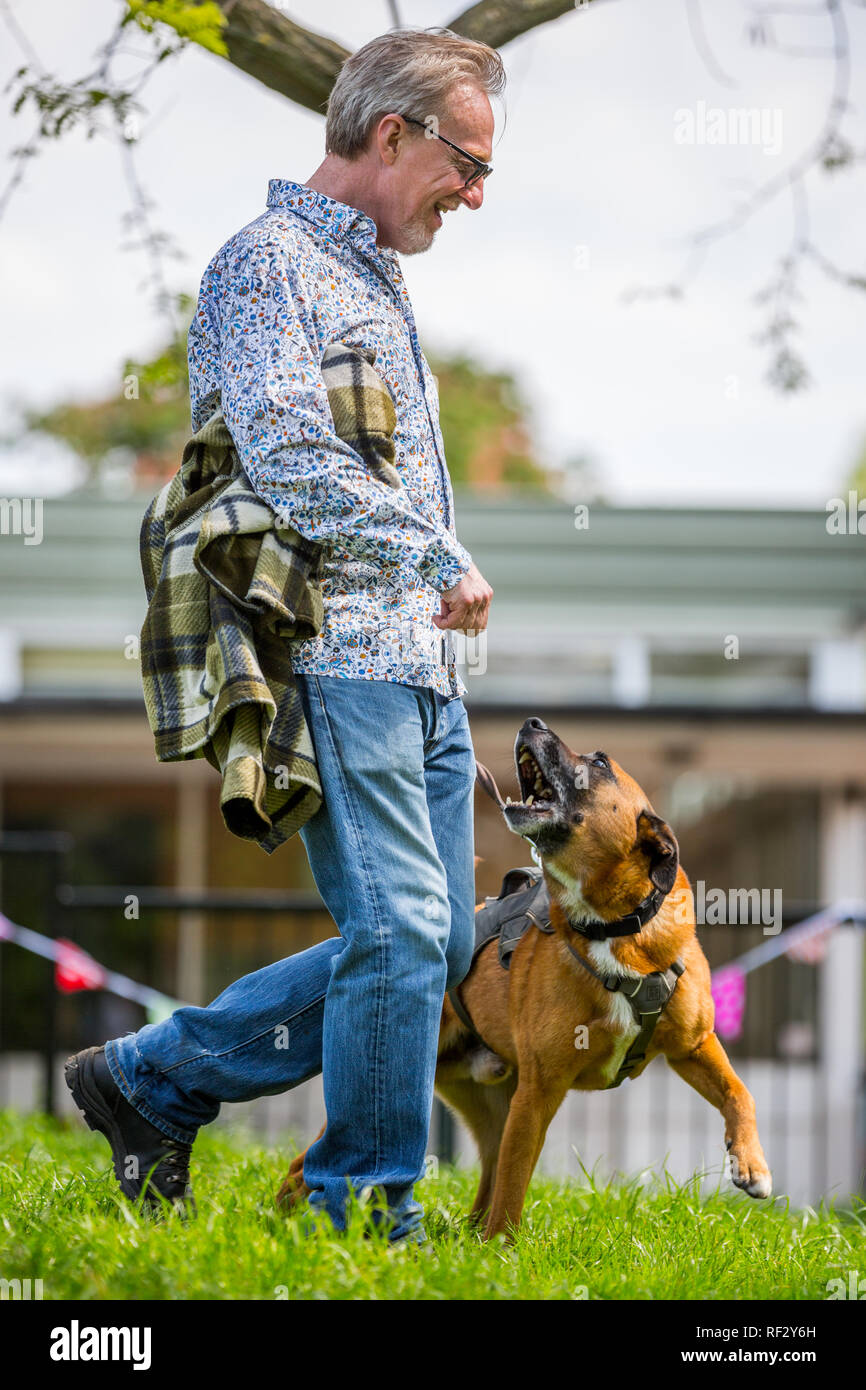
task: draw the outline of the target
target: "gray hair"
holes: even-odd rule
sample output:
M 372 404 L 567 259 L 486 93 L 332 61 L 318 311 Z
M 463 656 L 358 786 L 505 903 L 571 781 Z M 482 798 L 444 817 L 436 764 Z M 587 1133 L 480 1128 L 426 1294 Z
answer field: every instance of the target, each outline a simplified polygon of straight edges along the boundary
M 429 115 L 445 117 L 448 92 L 459 83 L 468 82 L 494 97 L 502 94 L 506 80 L 505 66 L 497 50 L 483 43 L 467 39 L 446 28 L 392 30 L 367 43 L 345 60 L 327 102 L 326 153 L 353 160 L 365 150 L 372 127 L 387 112 L 406 113 L 423 120 Z

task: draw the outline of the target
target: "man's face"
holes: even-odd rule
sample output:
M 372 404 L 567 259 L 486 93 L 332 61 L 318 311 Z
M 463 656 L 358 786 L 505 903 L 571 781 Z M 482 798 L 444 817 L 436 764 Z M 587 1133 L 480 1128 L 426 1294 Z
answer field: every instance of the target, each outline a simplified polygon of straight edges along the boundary
M 463 186 L 474 167 L 442 141 L 429 136 L 417 126 L 410 125 L 402 130 L 388 130 L 385 139 L 388 154 L 383 170 L 381 210 L 378 220 L 379 241 L 405 255 L 417 254 L 429 248 L 447 213 L 464 204 L 471 209 L 479 209 L 483 200 L 483 179 L 467 189 Z M 447 112 L 439 121 L 438 132 L 486 163 L 491 159 L 494 118 L 487 94 L 467 84 L 455 88 L 450 95 Z M 407 112 L 422 121 L 426 113 Z

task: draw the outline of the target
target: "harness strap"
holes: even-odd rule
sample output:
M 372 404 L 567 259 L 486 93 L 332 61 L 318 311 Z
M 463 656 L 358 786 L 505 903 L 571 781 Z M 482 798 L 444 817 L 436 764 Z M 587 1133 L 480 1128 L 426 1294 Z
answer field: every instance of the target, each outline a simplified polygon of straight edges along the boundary
M 456 1013 L 464 1025 L 470 1032 L 483 1046 L 488 1047 L 477 1030 L 467 1009 L 460 999 L 458 992 L 459 985 L 447 991 L 447 995 Z
M 652 972 L 646 975 L 624 977 L 615 973 L 601 974 L 566 940 L 569 951 L 581 965 L 610 991 L 623 993 L 629 1000 L 639 1031 L 628 1050 L 615 1077 L 605 1089 L 617 1088 L 644 1060 L 661 1013 L 672 997 L 680 976 L 684 973 L 685 965 L 678 957 L 667 970 Z

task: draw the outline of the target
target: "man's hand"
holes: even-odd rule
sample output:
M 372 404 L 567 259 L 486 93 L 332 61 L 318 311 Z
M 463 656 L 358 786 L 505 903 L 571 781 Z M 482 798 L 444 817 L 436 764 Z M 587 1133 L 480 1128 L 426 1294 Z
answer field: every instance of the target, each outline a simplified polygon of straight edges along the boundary
M 466 632 L 476 632 L 486 629 L 490 602 L 494 591 L 485 580 L 473 562 L 455 587 L 442 593 L 440 615 L 433 615 L 433 623 L 440 629 L 454 629 Z

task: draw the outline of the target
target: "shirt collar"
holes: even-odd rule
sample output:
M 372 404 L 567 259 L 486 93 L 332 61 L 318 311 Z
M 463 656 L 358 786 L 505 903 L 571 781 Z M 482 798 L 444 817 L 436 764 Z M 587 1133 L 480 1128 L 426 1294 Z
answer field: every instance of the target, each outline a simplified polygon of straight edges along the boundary
M 268 185 L 267 207 L 272 208 L 286 208 L 334 236 L 348 239 L 367 252 L 383 256 L 390 261 L 394 253 L 376 244 L 377 226 L 370 216 L 356 208 L 331 198 L 304 185 L 285 179 L 270 179 Z

